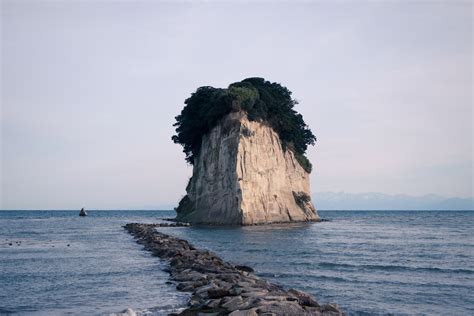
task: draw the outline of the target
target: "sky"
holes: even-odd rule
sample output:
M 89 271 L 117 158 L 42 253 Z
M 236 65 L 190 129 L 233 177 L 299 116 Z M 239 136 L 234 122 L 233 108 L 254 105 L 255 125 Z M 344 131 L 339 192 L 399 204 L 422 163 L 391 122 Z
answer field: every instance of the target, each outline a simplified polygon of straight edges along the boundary
M 312 163 L 311 186 L 313 192 L 334 191 L 421 195 L 430 194 L 465 197 L 473 196 L 473 1 L 259 1 L 169 1 L 1 1 L 1 192 L 0 209 L 117 209 L 166 208 L 174 206 L 185 193 L 185 187 L 192 170 L 185 162 L 181 147 L 172 142 L 174 117 L 180 113 L 185 99 L 200 86 L 227 87 L 230 83 L 257 76 L 287 86 L 300 103 L 297 108 L 318 139 L 316 146 L 309 148 L 307 154 Z

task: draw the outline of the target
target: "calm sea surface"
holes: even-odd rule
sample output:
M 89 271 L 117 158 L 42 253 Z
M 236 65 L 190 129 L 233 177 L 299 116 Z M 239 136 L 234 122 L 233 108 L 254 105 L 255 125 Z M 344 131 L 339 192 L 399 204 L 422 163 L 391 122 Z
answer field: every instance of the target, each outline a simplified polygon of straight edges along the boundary
M 336 302 L 351 315 L 405 314 L 428 315 L 474 315 L 474 212 L 388 211 L 320 211 L 320 215 L 331 221 L 322 223 L 228 228 L 159 228 L 163 232 L 187 239 L 198 247 L 210 249 L 229 261 L 254 267 L 258 274 L 286 287 L 292 287 L 312 293 L 321 303 Z M 77 211 L 0 211 L 0 313 L 51 315 L 76 314 L 109 314 L 129 308 L 147 315 L 160 315 L 184 307 L 188 294 L 177 292 L 172 284 L 166 284 L 169 275 L 162 271 L 164 264 L 157 258 L 142 250 L 120 226 L 130 222 L 154 223 L 159 218 L 175 216 L 173 211 L 91 211 L 88 217 L 80 218 Z

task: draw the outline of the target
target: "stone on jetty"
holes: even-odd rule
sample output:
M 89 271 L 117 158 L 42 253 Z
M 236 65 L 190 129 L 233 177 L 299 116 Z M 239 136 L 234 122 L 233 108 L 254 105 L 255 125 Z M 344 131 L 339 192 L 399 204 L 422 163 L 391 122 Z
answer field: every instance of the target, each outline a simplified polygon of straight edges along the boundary
M 158 232 L 155 228 L 161 226 L 185 226 L 185 224 L 140 224 L 135 223 L 125 225 L 125 229 L 136 238 L 138 243 L 144 245 L 145 249 L 170 263 L 169 271 L 172 278 L 177 284 L 178 290 L 192 293 L 187 308 L 178 315 L 194 315 L 203 314 L 228 315 L 345 315 L 336 304 L 319 305 L 313 297 L 306 293 L 292 289 L 288 291 L 253 274 L 250 267 L 237 266 L 225 261 L 210 251 L 197 249 L 184 240 Z

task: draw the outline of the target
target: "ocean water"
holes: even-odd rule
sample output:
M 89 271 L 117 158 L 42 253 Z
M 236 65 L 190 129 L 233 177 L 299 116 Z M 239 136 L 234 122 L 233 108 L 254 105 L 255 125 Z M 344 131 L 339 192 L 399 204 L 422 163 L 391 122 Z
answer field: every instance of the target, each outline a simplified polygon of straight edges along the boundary
M 321 303 L 336 302 L 350 315 L 474 315 L 474 212 L 464 211 L 320 211 L 320 216 L 331 221 L 321 223 L 240 227 L 221 227 L 159 228 L 163 232 L 186 239 L 198 247 L 210 249 L 231 262 L 252 266 L 258 274 L 288 288 L 292 287 L 309 292 Z M 131 308 L 147 315 L 161 315 L 185 306 L 188 294 L 177 292 L 172 284 L 167 284 L 168 276 L 162 269 L 165 265 L 157 258 L 142 250 L 120 226 L 130 222 L 155 222 L 161 218 L 174 216 L 173 211 L 92 211 L 86 219 L 78 217 L 77 212 L 63 211 L 5 211 L 0 213 L 0 313 L 51 315 L 76 314 L 108 314 Z
M 89 217 L 78 217 L 78 211 L 0 211 L 0 315 L 10 312 L 22 315 L 95 315 L 119 312 L 127 308 L 138 310 L 155 309 L 157 314 L 165 314 L 178 308 L 186 303 L 186 295 L 176 291 L 174 286 L 166 284 L 169 275 L 161 270 L 166 266 L 158 259 L 142 249 L 121 226 L 129 222 L 156 223 L 156 218 L 174 216 L 174 212 L 126 211 L 91 211 Z

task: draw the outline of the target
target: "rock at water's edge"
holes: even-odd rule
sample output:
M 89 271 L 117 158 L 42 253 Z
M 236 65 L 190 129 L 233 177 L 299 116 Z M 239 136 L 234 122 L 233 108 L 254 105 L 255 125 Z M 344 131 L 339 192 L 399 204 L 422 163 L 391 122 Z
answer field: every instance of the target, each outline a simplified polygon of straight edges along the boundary
M 86 211 L 85 212 L 84 208 L 82 208 L 79 214 L 79 216 L 87 216 L 88 215 Z
M 271 223 L 313 221 L 318 221 L 319 217 L 310 197 L 309 175 L 299 163 L 291 150 L 284 149 L 277 133 L 269 126 L 261 122 L 249 121 L 245 113 L 235 112 L 228 115 L 203 138 L 200 151 L 194 161 L 193 175 L 186 189 L 187 195 L 181 200 L 177 209 L 177 220 L 198 224 L 249 225 Z

